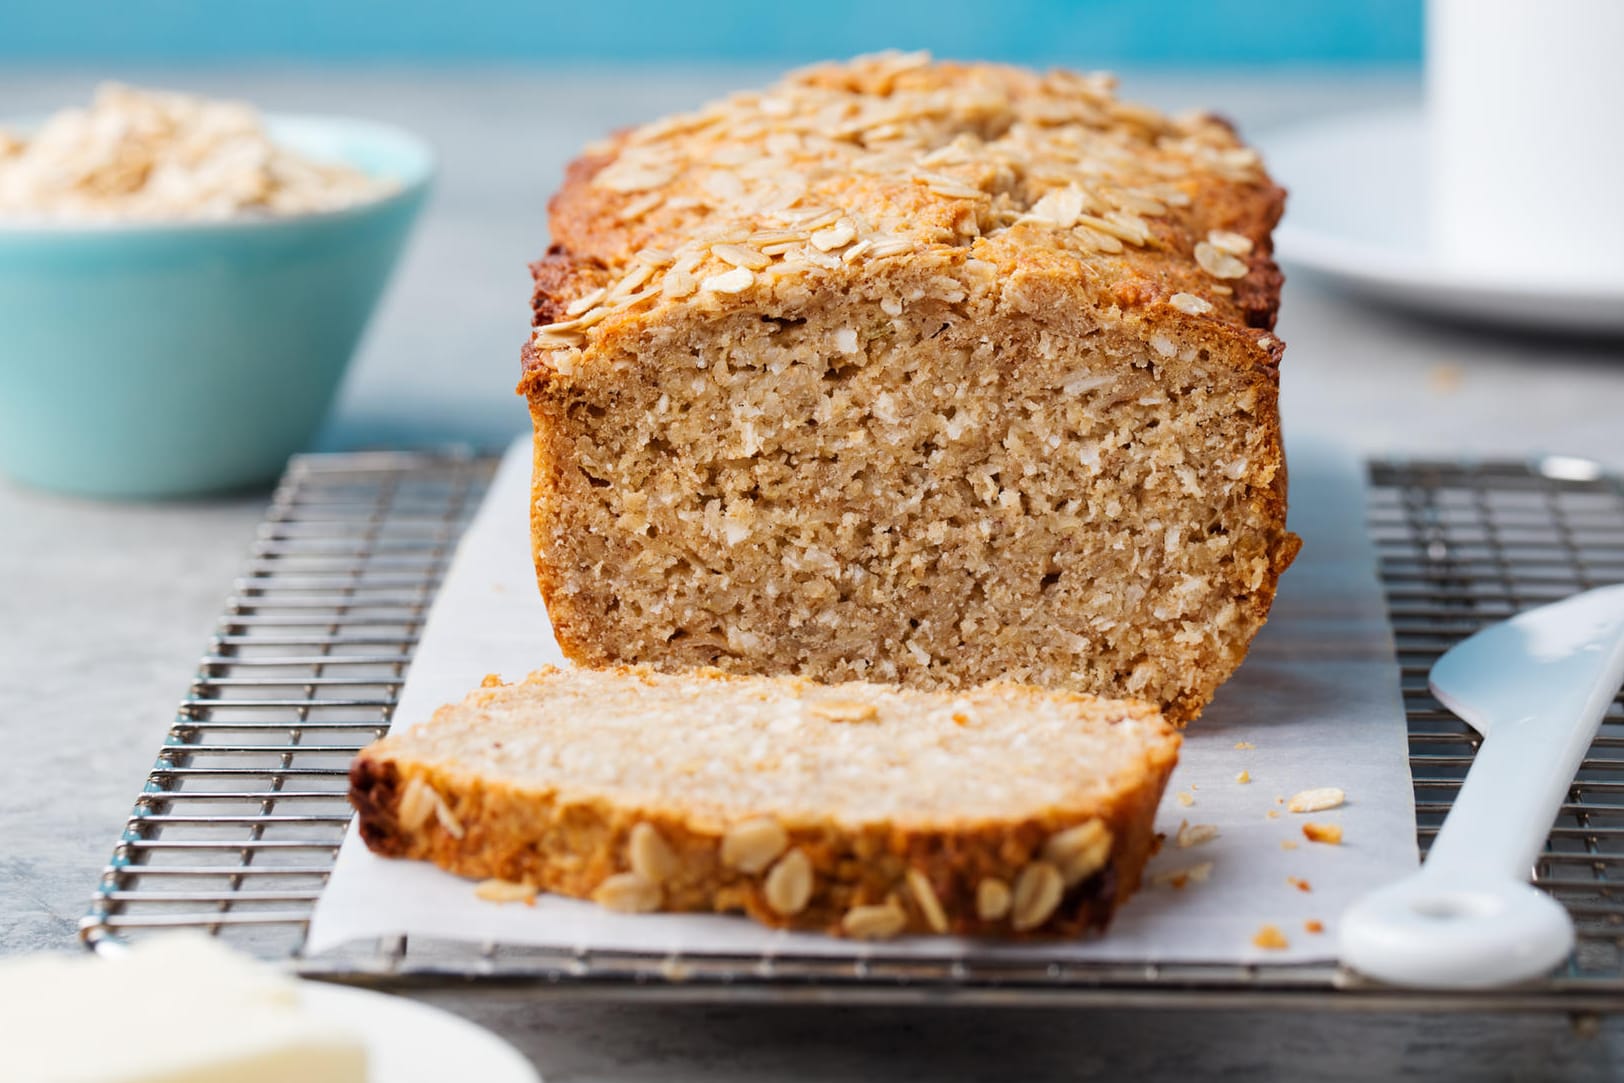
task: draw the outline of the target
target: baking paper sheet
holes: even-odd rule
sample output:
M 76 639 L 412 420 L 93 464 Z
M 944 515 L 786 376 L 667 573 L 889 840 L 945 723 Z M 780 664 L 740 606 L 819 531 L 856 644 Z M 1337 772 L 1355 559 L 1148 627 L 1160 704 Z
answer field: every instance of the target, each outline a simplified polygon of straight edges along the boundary
M 1291 446 L 1291 527 L 1304 537 L 1304 550 L 1282 580 L 1272 616 L 1242 668 L 1190 729 L 1157 821 L 1169 839 L 1148 870 L 1151 881 L 1124 907 L 1105 938 L 1015 944 L 926 936 L 888 942 L 883 950 L 939 957 L 974 951 L 1069 961 L 1302 962 L 1334 959 L 1338 916 L 1355 897 L 1416 867 L 1418 856 L 1399 679 L 1366 530 L 1361 473 L 1352 455 L 1312 443 Z M 858 955 L 874 949 L 866 944 L 818 935 L 767 930 L 741 917 L 712 915 L 619 915 L 580 901 L 544 895 L 532 906 L 479 901 L 471 883 L 421 863 L 377 858 L 361 844 L 352 826 L 312 921 L 307 951 L 315 954 L 358 939 L 397 935 L 600 950 Z M 443 703 L 459 700 L 489 672 L 514 680 L 543 663 L 563 664 L 535 585 L 528 542 L 529 440 L 512 447 L 465 537 L 427 622 L 394 717 L 396 726 L 417 725 Z M 1279 802 L 1302 789 L 1328 786 L 1344 788 L 1348 803 L 1334 811 L 1293 815 Z M 1341 824 L 1345 841 L 1339 846 L 1310 843 L 1300 830 L 1307 820 Z M 1217 838 L 1182 849 L 1174 841 L 1185 822 L 1218 826 Z M 1263 924 L 1276 925 L 1290 946 L 1266 951 L 1252 942 Z M 1176 888 L 1177 873 L 1209 862 L 1210 875 Z

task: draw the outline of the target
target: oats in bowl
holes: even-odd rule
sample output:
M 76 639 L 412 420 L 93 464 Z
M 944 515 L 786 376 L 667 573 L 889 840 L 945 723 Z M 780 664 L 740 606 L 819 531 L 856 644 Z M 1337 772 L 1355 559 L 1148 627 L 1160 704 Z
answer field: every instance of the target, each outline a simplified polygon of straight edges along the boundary
M 218 220 L 240 216 L 284 216 L 335 210 L 376 199 L 397 190 L 397 182 L 372 177 L 348 164 L 316 160 L 273 140 L 260 113 L 249 104 L 104 83 L 88 108 L 65 109 L 51 116 L 31 134 L 0 132 L 0 218 L 48 219 L 73 222 Z

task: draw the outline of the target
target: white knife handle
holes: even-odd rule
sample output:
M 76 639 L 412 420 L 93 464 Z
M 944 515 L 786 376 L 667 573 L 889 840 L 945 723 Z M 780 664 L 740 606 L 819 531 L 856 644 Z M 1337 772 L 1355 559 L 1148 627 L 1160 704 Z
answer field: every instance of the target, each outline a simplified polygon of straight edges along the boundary
M 1553 700 L 1565 700 L 1555 708 L 1496 728 L 1484 740 L 1429 852 L 1424 867 L 1433 877 L 1464 880 L 1499 879 L 1526 880 L 1538 858 L 1613 695 L 1591 705 L 1574 705 L 1553 689 Z
M 1624 606 L 1624 587 L 1582 594 L 1547 610 L 1561 609 L 1555 622 L 1537 610 L 1485 631 L 1477 650 L 1447 654 L 1433 670 L 1433 691 L 1443 703 L 1485 734 L 1484 741 L 1421 870 L 1358 901 L 1342 918 L 1342 961 L 1363 973 L 1395 984 L 1439 988 L 1490 987 L 1538 977 L 1561 963 L 1573 948 L 1573 924 L 1562 906 L 1526 882 L 1600 723 L 1624 678 L 1624 637 L 1617 635 L 1617 615 Z M 1470 688 L 1471 701 L 1457 700 L 1451 690 Z M 1612 632 L 1583 640 L 1585 628 Z
M 1342 960 L 1360 972 L 1394 984 L 1440 988 L 1492 987 L 1535 977 L 1559 964 L 1573 948 L 1572 923 L 1562 906 L 1525 882 L 1594 729 L 1584 729 L 1586 739 L 1575 755 L 1569 747 L 1556 748 L 1531 725 L 1494 731 L 1484 742 L 1421 870 L 1358 901 L 1344 916 L 1341 931 Z
M 1362 974 L 1393 984 L 1418 988 L 1465 989 L 1498 987 L 1539 977 L 1562 963 L 1574 946 L 1573 922 L 1559 902 L 1525 882 L 1508 879 L 1470 882 L 1431 875 L 1426 870 L 1364 896 L 1344 914 L 1341 932 L 1342 962 Z

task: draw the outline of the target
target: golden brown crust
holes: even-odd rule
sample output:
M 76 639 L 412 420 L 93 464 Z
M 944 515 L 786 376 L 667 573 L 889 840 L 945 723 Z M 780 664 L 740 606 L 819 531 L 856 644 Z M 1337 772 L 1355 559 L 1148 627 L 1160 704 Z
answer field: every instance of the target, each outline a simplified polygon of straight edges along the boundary
M 910 887 L 910 874 L 926 878 L 950 933 L 997 936 L 1068 936 L 1102 928 L 1137 887 L 1155 844 L 1153 817 L 1177 754 L 1178 738 L 1170 734 L 1151 748 L 1134 776 L 1120 781 L 1105 799 L 1053 808 L 1018 820 L 955 821 L 911 827 L 887 823 L 845 824 L 831 817 L 787 823 L 787 851 L 801 850 L 810 860 L 815 887 L 804 909 L 790 917 L 775 911 L 766 898 L 767 870 L 747 873 L 722 862 L 722 842 L 729 825 L 703 810 L 592 799 L 508 784 L 450 764 L 399 754 L 389 738 L 363 751 L 350 768 L 350 797 L 363 841 L 380 855 L 425 860 L 464 877 L 499 879 L 580 898 L 592 898 L 610 877 L 629 872 L 628 852 L 634 828 L 650 824 L 671 850 L 676 870 L 664 883 L 659 910 L 692 912 L 742 912 L 763 924 L 850 936 L 841 921 L 854 907 L 895 905 L 907 916 L 897 933 L 940 933 Z M 1094 821 L 1109 831 L 1109 851 L 1093 872 L 1067 887 L 1053 913 L 1035 927 L 1013 928 L 1011 914 L 985 918 L 978 910 L 977 891 L 986 879 L 1014 886 L 1023 870 L 1054 856 L 1044 848 L 1058 833 Z M 420 784 L 429 786 L 446 811 L 409 825 L 402 813 L 403 795 Z M 1093 697 L 1010 688 L 1011 693 L 1067 697 L 1094 704 Z M 696 681 L 744 680 L 712 671 L 687 678 Z M 1154 711 L 1139 705 L 1120 705 L 1136 717 L 1154 718 Z M 633 680 L 649 671 L 621 666 L 615 672 Z
M 773 248 L 751 238 L 793 230 L 803 221 L 841 228 L 843 212 L 857 242 L 828 248 L 848 261 L 946 255 L 953 250 L 997 265 L 1001 274 L 1052 274 L 1070 306 L 1112 319 L 1142 315 L 1152 330 L 1181 293 L 1211 305 L 1201 323 L 1244 331 L 1254 360 L 1267 365 L 1274 344 L 1254 345 L 1274 326 L 1282 279 L 1269 241 L 1285 197 L 1227 123 L 1205 114 L 1173 119 L 1114 98 L 1110 78 L 886 55 L 794 73 L 778 86 L 625 132 L 572 163 L 550 207 L 554 248 L 537 269 L 537 326 L 553 328 L 526 357 L 525 391 L 538 366 L 567 366 L 592 357 L 595 340 L 622 321 L 657 312 L 692 296 L 688 283 L 672 288 L 687 255 L 697 260 L 681 274 L 701 279 L 734 267 L 714 254 L 714 240 Z M 1216 234 L 1245 238 L 1249 250 L 1231 252 L 1246 268 L 1236 277 L 1220 277 L 1201 265 L 1197 250 Z M 584 327 L 563 314 L 571 304 L 633 275 L 649 260 L 659 264 L 621 295 L 587 308 Z M 789 241 L 771 273 L 819 253 Z M 829 268 L 816 263 L 794 273 L 817 277 Z
M 602 267 L 579 260 L 554 244 L 541 259 L 529 266 L 533 278 L 532 309 L 533 319 L 537 326 L 566 318 L 565 307 L 568 298 L 580 291 L 583 284 L 594 283 L 590 288 L 597 288 L 598 281 L 609 273 Z

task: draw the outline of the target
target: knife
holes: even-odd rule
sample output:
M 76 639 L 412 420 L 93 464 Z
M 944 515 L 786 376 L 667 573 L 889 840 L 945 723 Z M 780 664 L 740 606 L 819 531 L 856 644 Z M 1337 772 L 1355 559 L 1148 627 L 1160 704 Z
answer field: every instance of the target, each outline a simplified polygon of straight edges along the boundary
M 1526 882 L 1581 763 L 1624 677 L 1624 584 L 1581 593 L 1484 628 L 1444 653 L 1431 669 L 1429 683 L 1435 698 L 1483 735 L 1482 745 L 1421 869 L 1360 899 L 1343 916 L 1340 945 L 1343 964 L 1363 974 L 1392 984 L 1435 989 L 1489 988 L 1537 978 L 1564 962 L 1575 944 L 1572 921 L 1562 905 Z

